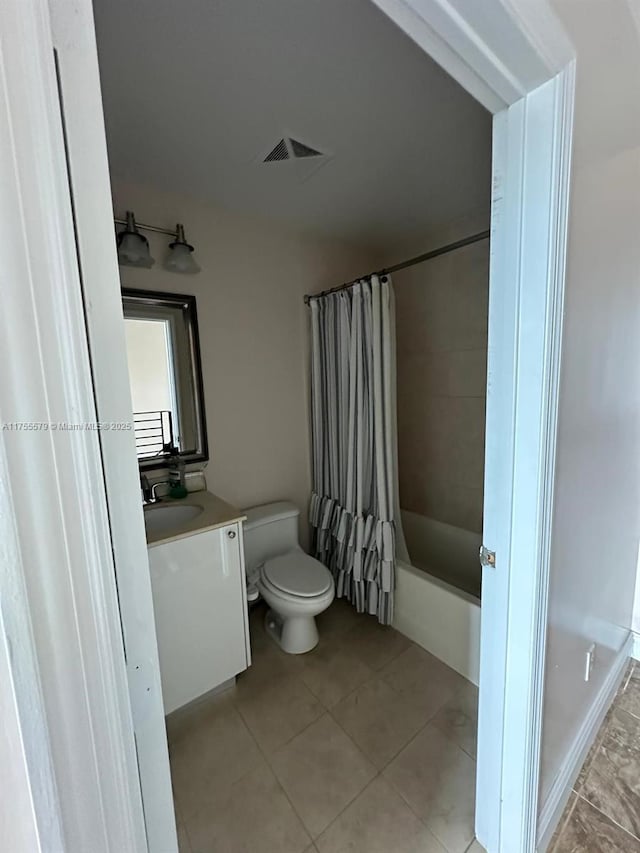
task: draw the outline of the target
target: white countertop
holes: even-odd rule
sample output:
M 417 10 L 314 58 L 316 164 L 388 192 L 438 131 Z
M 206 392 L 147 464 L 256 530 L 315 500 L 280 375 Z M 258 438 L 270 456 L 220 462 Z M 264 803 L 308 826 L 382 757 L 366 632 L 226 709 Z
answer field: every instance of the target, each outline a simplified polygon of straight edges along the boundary
M 151 547 L 197 534 L 204 531 L 218 528 L 239 521 L 243 521 L 246 517 L 242 511 L 213 494 L 207 491 L 189 492 L 185 499 L 176 499 L 164 498 L 155 504 L 145 507 L 145 512 L 153 512 L 156 507 L 160 507 L 176 505 L 188 505 L 201 507 L 204 511 L 194 518 L 164 530 L 158 530 L 147 532 L 147 546 Z

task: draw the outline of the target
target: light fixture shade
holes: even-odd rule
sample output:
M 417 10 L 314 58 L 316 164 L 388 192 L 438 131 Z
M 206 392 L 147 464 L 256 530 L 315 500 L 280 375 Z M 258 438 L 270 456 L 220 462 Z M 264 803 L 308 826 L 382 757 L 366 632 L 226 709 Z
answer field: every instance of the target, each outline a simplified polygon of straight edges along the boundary
M 186 242 L 183 225 L 177 224 L 176 229 L 177 235 L 176 240 L 169 244 L 167 255 L 164 262 L 164 268 L 172 272 L 186 274 L 195 274 L 200 272 L 200 268 L 193 256 L 194 247 Z
M 155 262 L 150 253 L 149 244 L 146 238 L 137 229 L 134 216 L 131 211 L 127 211 L 127 222 L 125 230 L 119 233 L 117 237 L 118 255 L 118 262 L 122 265 L 146 268 L 151 268 Z

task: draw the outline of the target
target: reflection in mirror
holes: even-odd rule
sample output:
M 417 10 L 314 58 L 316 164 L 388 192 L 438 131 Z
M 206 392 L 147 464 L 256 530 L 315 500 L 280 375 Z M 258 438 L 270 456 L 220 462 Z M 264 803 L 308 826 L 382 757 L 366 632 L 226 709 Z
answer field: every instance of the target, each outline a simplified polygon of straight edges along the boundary
M 162 467 L 176 451 L 185 462 L 207 461 L 208 455 L 195 297 L 123 288 L 122 296 L 137 454 L 141 470 Z

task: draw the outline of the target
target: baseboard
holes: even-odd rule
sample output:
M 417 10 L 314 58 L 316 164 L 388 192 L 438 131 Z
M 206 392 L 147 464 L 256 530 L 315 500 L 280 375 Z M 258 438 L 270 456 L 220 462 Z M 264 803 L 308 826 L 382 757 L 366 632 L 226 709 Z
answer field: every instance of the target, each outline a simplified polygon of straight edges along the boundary
M 635 661 L 640 661 L 640 634 L 636 632 L 632 632 L 632 647 L 631 656 Z
M 538 836 L 537 853 L 545 853 L 571 793 L 572 788 L 605 716 L 610 706 L 627 667 L 628 660 L 634 651 L 634 635 L 630 632 L 629 637 L 619 652 L 583 724 L 577 734 L 558 775 L 541 810 L 538 825 Z

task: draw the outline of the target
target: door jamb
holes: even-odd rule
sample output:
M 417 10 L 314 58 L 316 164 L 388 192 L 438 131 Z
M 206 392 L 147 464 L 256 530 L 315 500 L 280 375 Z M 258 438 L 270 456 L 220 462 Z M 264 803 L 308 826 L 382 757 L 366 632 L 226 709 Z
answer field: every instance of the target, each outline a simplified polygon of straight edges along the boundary
M 483 544 L 497 555 L 496 566 L 483 568 L 479 720 L 476 793 L 476 836 L 490 853 L 533 853 L 539 841 L 539 769 L 542 729 L 546 634 L 564 288 L 575 74 L 574 52 L 554 14 L 543 2 L 532 17 L 526 3 L 482 3 L 482 16 L 477 18 L 474 6 L 456 0 L 372 0 L 455 79 L 494 114 L 487 415 Z

